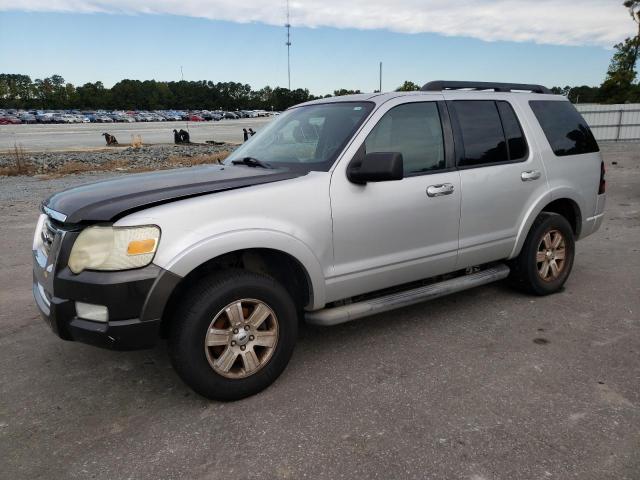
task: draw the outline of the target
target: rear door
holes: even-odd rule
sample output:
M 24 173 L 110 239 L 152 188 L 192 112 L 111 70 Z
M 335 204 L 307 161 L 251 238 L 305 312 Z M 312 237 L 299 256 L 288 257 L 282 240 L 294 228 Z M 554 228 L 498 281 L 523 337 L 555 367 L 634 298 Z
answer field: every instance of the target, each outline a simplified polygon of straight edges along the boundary
M 546 176 L 540 156 L 527 140 L 526 132 L 516 113 L 518 105 L 507 96 L 502 99 L 487 98 L 463 99 L 454 97 L 447 102 L 452 121 L 456 145 L 456 163 L 460 173 L 461 191 L 461 217 L 458 262 L 457 266 L 461 268 L 507 258 L 513 249 L 519 228 L 529 209 L 546 191 Z

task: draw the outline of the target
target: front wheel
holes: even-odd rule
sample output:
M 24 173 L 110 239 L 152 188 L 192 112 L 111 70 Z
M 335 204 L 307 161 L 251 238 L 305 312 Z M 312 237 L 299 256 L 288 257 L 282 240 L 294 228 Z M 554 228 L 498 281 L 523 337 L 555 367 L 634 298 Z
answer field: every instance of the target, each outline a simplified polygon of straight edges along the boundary
M 218 400 L 236 400 L 255 394 L 270 385 L 282 372 L 290 359 L 296 342 L 298 321 L 295 306 L 287 291 L 272 278 L 246 271 L 227 270 L 203 279 L 199 285 L 183 299 L 176 311 L 169 337 L 169 350 L 173 366 L 186 384 L 205 397 Z
M 560 290 L 566 281 L 571 271 L 575 254 L 575 242 L 571 225 L 563 216 L 555 213 L 543 212 L 535 220 L 522 248 L 520 255 L 511 262 L 511 272 L 510 279 L 515 286 L 530 293 L 538 295 L 546 295 L 554 293 Z

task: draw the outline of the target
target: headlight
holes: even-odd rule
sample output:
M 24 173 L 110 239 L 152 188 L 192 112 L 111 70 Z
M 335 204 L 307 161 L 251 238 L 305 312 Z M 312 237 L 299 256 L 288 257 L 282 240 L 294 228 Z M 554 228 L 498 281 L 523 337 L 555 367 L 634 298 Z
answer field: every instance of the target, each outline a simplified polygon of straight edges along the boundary
M 68 263 L 70 270 L 74 273 L 79 273 L 86 269 L 111 271 L 138 268 L 148 265 L 152 260 L 156 251 L 160 235 L 160 229 L 156 226 L 126 227 L 113 227 L 96 226 L 87 228 L 80 233 L 72 248 Z

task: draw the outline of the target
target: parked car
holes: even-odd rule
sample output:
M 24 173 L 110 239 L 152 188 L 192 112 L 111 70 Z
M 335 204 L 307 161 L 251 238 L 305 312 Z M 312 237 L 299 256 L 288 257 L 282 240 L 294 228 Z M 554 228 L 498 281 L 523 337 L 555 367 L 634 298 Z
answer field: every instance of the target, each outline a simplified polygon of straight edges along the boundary
M 134 117 L 127 114 L 121 114 L 119 118 L 119 121 L 126 123 L 135 123 L 135 121 L 136 121 Z
M 21 124 L 22 122 L 20 119 L 13 115 L 5 114 L 7 115 L 0 116 L 0 125 Z
M 44 201 L 33 242 L 34 298 L 44 318 L 59 337 L 114 349 L 150 348 L 161 336 L 168 339 L 170 360 L 182 379 L 198 393 L 213 399 L 235 400 L 255 393 L 271 384 L 286 367 L 295 346 L 299 316 L 314 325 L 331 326 L 506 278 L 518 288 L 539 296 L 560 292 L 571 271 L 575 255 L 575 241 L 596 232 L 602 223 L 606 196 L 605 168 L 596 141 L 584 120 L 567 99 L 537 85 L 461 82 L 430 82 L 419 92 L 355 95 L 318 100 L 290 108 L 220 164 L 124 177 L 56 193 Z
M 36 122 L 39 123 L 49 124 L 54 122 L 53 115 L 54 114 L 48 113 L 39 113 L 37 114 L 36 115 Z
M 164 114 L 163 115 L 166 121 L 180 121 L 182 116 L 175 112 L 164 112 Z
M 223 118 L 228 119 L 237 119 L 239 118 L 237 114 L 232 112 L 224 112 L 223 114 Z
M 18 115 L 18 117 L 21 121 L 22 123 L 33 124 L 31 123 L 36 123 L 36 116 L 30 113 L 24 112 Z
M 190 116 L 189 114 L 188 120 L 194 122 L 199 122 L 204 121 L 203 117 L 200 116 L 195 114 L 191 114 Z

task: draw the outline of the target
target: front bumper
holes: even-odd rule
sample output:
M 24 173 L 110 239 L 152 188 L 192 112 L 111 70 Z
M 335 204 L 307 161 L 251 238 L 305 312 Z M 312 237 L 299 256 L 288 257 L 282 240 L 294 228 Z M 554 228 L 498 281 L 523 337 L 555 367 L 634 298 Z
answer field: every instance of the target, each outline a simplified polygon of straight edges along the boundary
M 74 275 L 67 266 L 70 249 L 78 233 L 60 230 L 55 236 L 49 254 L 45 256 L 42 251 L 37 249 L 33 251 L 33 295 L 42 316 L 53 332 L 63 339 L 77 341 L 109 349 L 126 350 L 149 348 L 155 345 L 159 337 L 162 314 L 171 293 L 181 278 L 153 264 L 138 269 L 109 272 L 85 271 Z M 106 306 L 108 311 L 108 322 L 101 322 L 80 318 L 76 311 L 76 301 Z
M 130 350 L 150 348 L 156 344 L 159 335 L 162 311 L 168 297 L 152 299 L 158 295 L 152 295 L 153 286 L 160 275 L 159 267 L 152 266 L 135 271 L 139 279 L 119 278 L 123 272 L 90 272 L 96 275 L 106 274 L 109 278 L 109 282 L 93 283 L 81 281 L 69 292 L 68 299 L 54 296 L 45 291 L 34 270 L 33 294 L 42 317 L 55 334 L 65 340 L 71 340 L 116 350 Z M 75 305 L 76 300 L 106 306 L 109 313 L 109 322 L 100 322 L 78 318 Z M 145 307 L 146 300 L 150 298 L 154 305 L 149 304 Z M 129 317 L 124 319 L 116 319 L 120 316 Z M 166 280 L 159 282 L 165 284 Z

